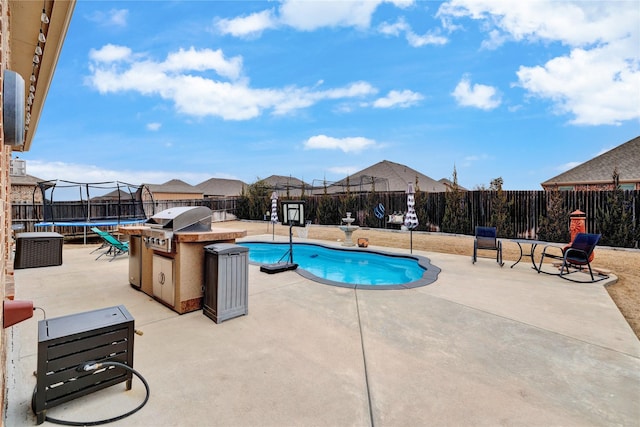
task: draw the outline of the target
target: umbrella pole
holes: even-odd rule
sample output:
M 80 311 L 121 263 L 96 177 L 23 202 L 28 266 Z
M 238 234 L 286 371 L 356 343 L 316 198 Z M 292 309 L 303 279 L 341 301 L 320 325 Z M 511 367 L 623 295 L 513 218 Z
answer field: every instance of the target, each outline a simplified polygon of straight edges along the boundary
M 410 253 L 412 253 L 412 228 L 410 231 Z

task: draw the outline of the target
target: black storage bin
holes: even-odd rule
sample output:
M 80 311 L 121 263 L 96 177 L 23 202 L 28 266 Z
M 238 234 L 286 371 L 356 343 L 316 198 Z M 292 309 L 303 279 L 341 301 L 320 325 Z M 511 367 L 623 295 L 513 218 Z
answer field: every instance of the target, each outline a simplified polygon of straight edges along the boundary
M 63 235 L 52 232 L 27 232 L 16 234 L 16 249 L 14 263 L 14 269 L 33 268 L 51 266 L 57 266 L 62 264 L 62 257 Z
M 224 243 L 205 245 L 205 261 L 203 314 L 218 323 L 228 319 L 248 314 L 248 248 L 234 244 Z

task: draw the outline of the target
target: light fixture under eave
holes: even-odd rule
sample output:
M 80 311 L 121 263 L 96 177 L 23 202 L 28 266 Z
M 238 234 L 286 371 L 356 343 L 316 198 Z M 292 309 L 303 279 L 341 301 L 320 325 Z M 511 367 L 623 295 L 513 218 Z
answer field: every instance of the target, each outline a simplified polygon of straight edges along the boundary
M 37 45 L 35 49 L 35 54 L 38 55 L 42 55 L 42 47 L 41 49 L 40 45 Z
M 38 55 L 34 55 L 33 60 L 33 64 L 39 64 L 40 60 Z
M 24 144 L 24 131 L 25 125 L 24 121 L 25 115 L 25 83 L 23 78 L 17 72 L 10 70 L 5 70 L 2 85 L 2 112 L 3 124 L 2 128 L 5 145 L 20 146 Z M 30 92 L 30 96 L 34 94 Z
M 45 9 L 42 10 L 41 18 L 41 22 L 45 24 L 49 24 L 49 19 L 46 13 Z
M 42 33 L 42 29 L 40 29 L 40 32 L 38 38 L 39 42 L 44 43 L 46 42 L 46 38 L 43 32 Z

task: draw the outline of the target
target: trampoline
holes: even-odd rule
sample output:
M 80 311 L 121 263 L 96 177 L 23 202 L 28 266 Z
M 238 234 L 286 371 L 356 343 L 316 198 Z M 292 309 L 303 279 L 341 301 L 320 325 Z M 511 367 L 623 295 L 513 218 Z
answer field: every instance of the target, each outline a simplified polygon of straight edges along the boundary
M 143 197 L 152 200 L 151 194 L 145 185 L 134 185 L 118 181 L 83 183 L 61 180 L 39 181 L 33 195 L 34 205 L 36 204 L 36 194 L 40 193 L 42 197 L 42 220 L 33 225 L 39 228 L 49 228 L 52 232 L 55 227 L 75 227 L 83 229 L 84 242 L 86 245 L 87 233 L 87 228 L 94 227 L 114 227 L 145 222 L 147 218 L 143 202 Z

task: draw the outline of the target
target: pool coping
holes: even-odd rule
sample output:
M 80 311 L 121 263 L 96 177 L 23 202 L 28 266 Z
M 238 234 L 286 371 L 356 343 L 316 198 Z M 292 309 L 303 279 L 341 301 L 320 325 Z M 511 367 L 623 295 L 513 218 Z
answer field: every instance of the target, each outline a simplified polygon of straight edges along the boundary
M 325 279 L 315 275 L 302 268 L 296 268 L 294 271 L 303 277 L 309 280 L 326 285 L 352 289 L 398 290 L 399 289 L 411 289 L 426 286 L 434 283 L 437 279 L 441 269 L 431 263 L 430 259 L 424 256 L 412 254 L 402 254 L 382 250 L 356 247 L 341 247 L 320 243 L 304 242 L 294 241 L 294 245 L 318 246 L 329 249 L 340 251 L 348 251 L 370 253 L 399 258 L 408 258 L 417 261 L 420 266 L 425 269 L 423 275 L 420 279 L 410 282 L 402 284 L 373 285 L 365 284 L 352 284 Z M 248 243 L 275 244 L 281 245 L 290 243 L 283 241 L 245 240 L 238 240 L 238 244 Z M 253 265 L 263 265 L 265 264 L 248 261 Z

